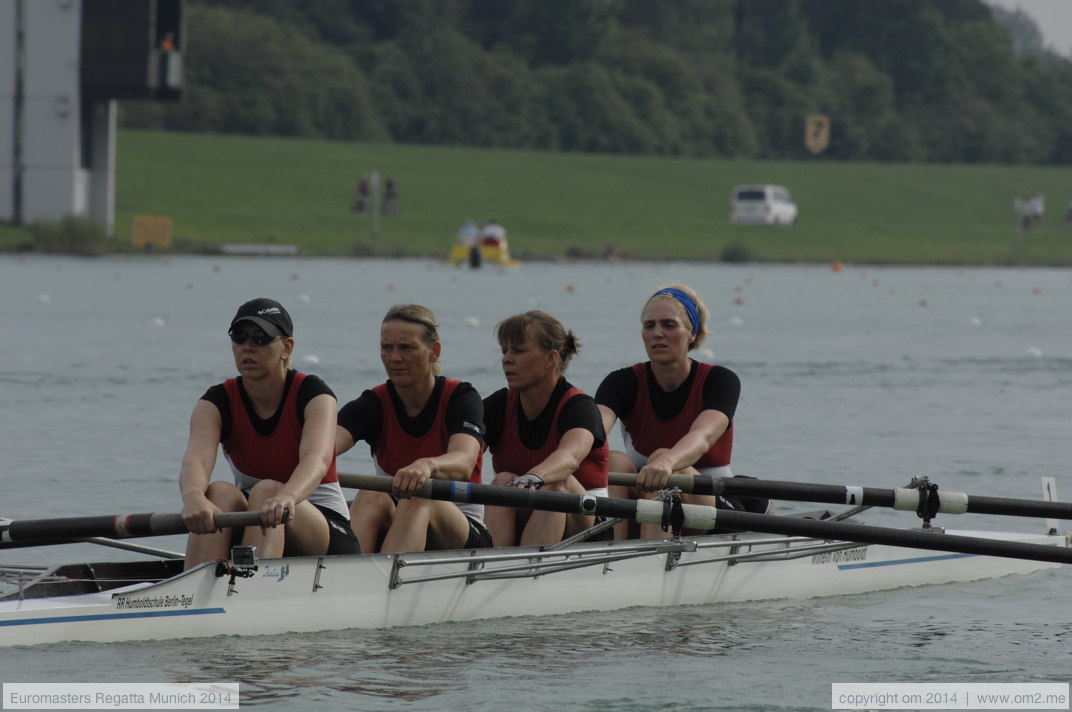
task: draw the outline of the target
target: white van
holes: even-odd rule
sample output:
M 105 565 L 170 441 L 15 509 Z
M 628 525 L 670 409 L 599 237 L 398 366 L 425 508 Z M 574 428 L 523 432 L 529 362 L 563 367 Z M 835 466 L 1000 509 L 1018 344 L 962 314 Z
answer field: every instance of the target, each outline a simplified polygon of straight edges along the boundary
M 734 224 L 794 225 L 799 210 L 786 187 L 775 185 L 738 185 L 732 191 L 730 220 Z

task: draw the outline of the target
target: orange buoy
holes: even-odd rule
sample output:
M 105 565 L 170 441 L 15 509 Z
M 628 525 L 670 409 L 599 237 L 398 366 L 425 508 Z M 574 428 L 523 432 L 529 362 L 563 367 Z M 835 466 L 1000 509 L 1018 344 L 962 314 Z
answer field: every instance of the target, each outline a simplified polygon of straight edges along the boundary
M 840 273 L 843 269 L 842 262 L 834 261 L 831 266 L 832 271 L 836 273 Z

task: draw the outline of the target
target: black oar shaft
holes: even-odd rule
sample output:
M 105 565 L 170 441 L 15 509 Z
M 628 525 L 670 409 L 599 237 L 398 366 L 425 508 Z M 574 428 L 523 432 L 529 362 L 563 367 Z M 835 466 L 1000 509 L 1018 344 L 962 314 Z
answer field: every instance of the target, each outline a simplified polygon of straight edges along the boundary
M 858 506 L 888 507 L 908 511 L 916 511 L 919 504 L 919 492 L 913 489 L 889 489 L 754 479 L 741 477 L 713 477 L 705 475 L 673 475 L 667 484 L 692 494 L 751 497 Z M 1072 519 L 1072 503 L 1029 500 L 971 495 L 958 492 L 937 490 L 936 495 L 941 503 L 936 512 L 949 514 L 972 513 L 1062 519 Z M 635 475 L 623 473 L 611 473 L 610 484 L 630 485 L 635 482 Z
M 0 525 L 0 542 L 41 541 L 58 543 L 65 540 L 94 537 L 105 537 L 117 539 L 182 534 L 188 531 L 179 513 L 145 513 L 141 514 L 95 516 L 12 521 Z M 261 521 L 260 512 L 228 512 L 217 514 L 215 520 L 218 528 L 251 526 L 259 526 Z
M 167 520 L 157 520 L 159 532 L 154 529 L 152 512 L 142 514 L 93 516 L 32 520 L 20 520 L 12 522 L 0 538 L 10 541 L 37 539 L 60 539 L 98 536 L 119 538 L 178 533 L 185 530 L 185 526 L 176 531 Z M 182 526 L 181 517 L 177 522 Z
M 968 501 L 968 511 L 972 513 L 1009 515 L 1041 518 L 1072 519 L 1072 504 L 1057 501 L 1049 502 L 971 495 Z
M 960 553 L 995 556 L 1061 563 L 1072 563 L 1072 550 L 1058 545 L 1063 539 L 1054 536 L 1054 545 L 1050 546 L 995 539 L 954 535 L 922 530 L 903 530 L 857 524 L 719 510 L 717 514 L 718 528 L 828 539 Z
M 883 545 L 970 554 L 997 556 L 1060 563 L 1072 563 L 1072 551 L 1063 545 L 1063 538 L 1053 537 L 1053 546 L 994 539 L 945 534 L 937 531 L 905 530 L 864 525 L 742 512 L 686 504 L 682 506 L 685 527 L 704 529 L 722 529 L 746 532 L 756 532 Z M 631 500 L 542 491 L 533 489 L 479 485 L 435 479 L 427 481 L 418 496 L 458 503 L 474 503 L 569 513 L 591 514 L 632 519 L 645 523 L 659 524 L 665 517 L 665 503 L 652 500 Z M 391 491 L 392 480 L 384 476 L 346 475 L 343 482 L 346 486 L 381 491 Z

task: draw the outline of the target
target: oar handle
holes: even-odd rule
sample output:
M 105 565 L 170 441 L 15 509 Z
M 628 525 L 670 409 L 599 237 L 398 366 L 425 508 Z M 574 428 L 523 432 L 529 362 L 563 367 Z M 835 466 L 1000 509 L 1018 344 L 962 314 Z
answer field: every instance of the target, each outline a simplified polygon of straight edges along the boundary
M 0 542 L 11 542 L 41 540 L 61 540 L 94 537 L 106 537 L 115 539 L 182 534 L 188 531 L 179 513 L 144 513 L 140 514 L 113 515 L 10 521 L 0 524 Z M 214 515 L 217 528 L 260 526 L 262 522 L 260 512 L 225 512 Z
M 429 479 L 415 496 L 430 499 L 453 502 L 457 504 L 478 504 L 576 514 L 603 515 L 609 517 L 634 519 L 637 515 L 637 502 L 633 500 L 606 498 L 525 488 L 474 484 L 466 482 L 441 479 Z M 347 487 L 384 492 L 391 492 L 393 478 L 384 476 L 338 473 L 340 484 Z
M 392 478 L 380 475 L 371 475 L 344 473 L 338 473 L 338 479 L 341 486 L 349 488 L 388 492 L 392 491 Z M 672 475 L 669 480 L 668 486 L 675 486 L 687 493 L 693 493 L 697 478 L 690 475 Z M 609 476 L 609 484 L 631 486 L 635 484 L 636 474 L 618 473 L 611 472 Z M 433 480 L 429 480 L 418 496 L 427 497 Z M 713 483 L 706 482 L 699 485 L 700 489 L 716 487 Z M 696 491 L 697 495 L 710 493 L 705 491 Z M 714 478 L 705 478 L 709 480 Z
M 379 475 L 371 475 L 344 473 L 339 472 L 337 476 L 341 486 L 354 489 L 363 489 L 382 492 L 390 492 L 392 488 L 393 478 Z M 422 491 L 418 496 L 427 497 L 423 492 L 430 487 L 430 482 L 425 485 Z
M 675 487 L 688 494 L 714 494 L 714 492 L 703 491 L 714 486 L 704 481 L 698 485 L 697 479 L 710 480 L 715 479 L 704 476 L 682 475 L 672 475 L 668 478 L 667 487 Z M 632 486 L 636 484 L 637 474 L 628 473 L 608 472 L 609 485 Z

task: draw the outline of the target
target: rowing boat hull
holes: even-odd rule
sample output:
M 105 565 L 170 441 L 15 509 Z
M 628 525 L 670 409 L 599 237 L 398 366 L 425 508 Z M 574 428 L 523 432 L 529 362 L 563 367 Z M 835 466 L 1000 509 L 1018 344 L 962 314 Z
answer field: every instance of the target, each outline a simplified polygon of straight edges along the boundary
M 83 595 L 0 601 L 0 646 L 29 645 L 79 640 L 101 642 L 379 628 L 526 615 L 549 615 L 644 606 L 665 606 L 854 594 L 925 584 L 961 582 L 1034 572 L 1060 564 L 869 545 L 834 550 L 823 542 L 758 535 L 696 537 L 678 543 L 624 542 L 579 545 L 553 553 L 527 548 L 406 554 L 264 559 L 250 578 L 238 578 L 232 587 L 227 576 L 218 577 L 216 564 L 207 564 L 156 584 Z M 1067 547 L 1066 537 L 984 532 L 956 532 L 965 535 Z

